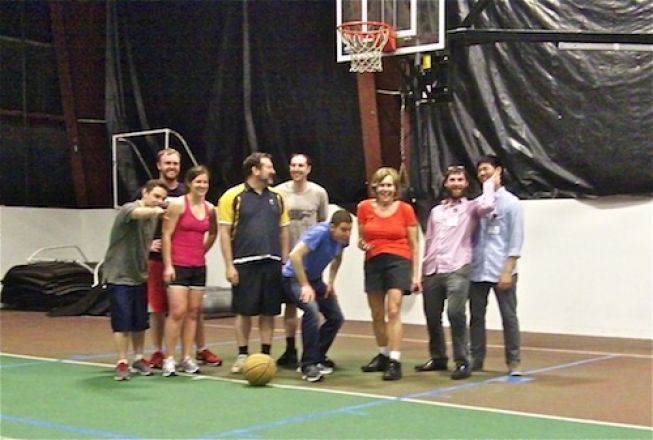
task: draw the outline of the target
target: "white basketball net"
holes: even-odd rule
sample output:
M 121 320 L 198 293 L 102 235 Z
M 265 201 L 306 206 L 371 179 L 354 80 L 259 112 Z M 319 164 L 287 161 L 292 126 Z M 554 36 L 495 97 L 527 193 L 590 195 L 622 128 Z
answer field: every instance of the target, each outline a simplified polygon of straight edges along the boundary
M 350 72 L 362 73 L 369 72 L 380 72 L 383 70 L 382 65 L 382 52 L 388 40 L 390 32 L 390 27 L 386 25 L 366 23 L 357 22 L 359 23 L 345 24 L 338 27 L 339 31 L 351 57 Z

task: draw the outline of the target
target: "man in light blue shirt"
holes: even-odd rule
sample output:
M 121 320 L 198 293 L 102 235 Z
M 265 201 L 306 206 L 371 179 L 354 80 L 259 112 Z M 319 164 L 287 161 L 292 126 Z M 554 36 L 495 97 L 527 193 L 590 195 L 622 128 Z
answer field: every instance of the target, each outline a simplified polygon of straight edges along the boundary
M 338 210 L 332 216 L 329 222 L 318 223 L 304 232 L 289 255 L 289 259 L 282 268 L 284 288 L 288 303 L 294 304 L 304 312 L 301 326 L 302 330 L 303 350 L 300 370 L 304 381 L 315 382 L 322 380 L 323 375 L 332 373 L 332 369 L 325 364 L 326 354 L 344 321 L 334 288 L 335 279 L 342 260 L 343 249 L 348 246 L 352 225 L 352 216 L 345 210 Z M 330 265 L 328 280 L 326 285 L 322 278 L 322 272 Z M 324 317 L 324 322 L 320 325 L 320 312 Z
M 519 323 L 516 310 L 517 260 L 520 256 L 524 237 L 523 210 L 518 198 L 501 186 L 495 192 L 496 208 L 480 220 L 473 237 L 473 253 L 469 294 L 471 319 L 470 324 L 471 354 L 473 359 L 472 370 L 482 370 L 486 352 L 486 336 L 485 319 L 489 290 L 494 291 L 502 318 L 506 362 L 511 376 L 522 376 L 521 368 Z M 503 172 L 504 168 L 498 157 L 488 154 L 479 159 L 476 166 L 478 179 L 483 183 L 492 177 L 497 170 Z

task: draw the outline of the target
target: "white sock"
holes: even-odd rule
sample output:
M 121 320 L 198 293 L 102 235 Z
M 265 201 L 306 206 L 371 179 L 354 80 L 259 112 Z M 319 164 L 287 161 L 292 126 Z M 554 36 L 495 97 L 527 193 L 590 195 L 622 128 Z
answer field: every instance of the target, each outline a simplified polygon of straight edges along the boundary
M 136 354 L 134 358 L 135 363 L 136 362 L 143 359 L 143 354 Z
M 389 357 L 393 360 L 400 361 L 401 353 L 400 351 L 390 351 Z
M 378 347 L 378 349 L 379 353 L 387 357 L 389 352 L 387 346 L 382 346 L 384 347 Z

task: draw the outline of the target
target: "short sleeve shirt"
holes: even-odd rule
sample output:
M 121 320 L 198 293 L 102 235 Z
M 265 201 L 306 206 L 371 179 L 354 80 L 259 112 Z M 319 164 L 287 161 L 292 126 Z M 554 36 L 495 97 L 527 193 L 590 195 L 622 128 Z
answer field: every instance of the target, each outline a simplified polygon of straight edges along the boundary
M 136 285 L 145 283 L 147 279 L 147 255 L 158 221 L 157 217 L 137 220 L 130 217 L 133 210 L 140 206 L 140 202 L 130 202 L 121 207 L 115 219 L 111 232 L 108 249 L 104 258 L 103 271 L 103 281 L 113 284 Z
M 286 226 L 290 223 L 288 214 L 283 197 L 280 192 L 270 188 L 265 188 L 260 194 L 248 185 L 244 183 L 228 189 L 218 201 L 218 223 L 232 226 L 231 234 L 233 258 L 234 265 L 265 259 L 281 260 L 280 228 Z
M 357 211 L 358 223 L 362 226 L 363 234 L 363 238 L 371 247 L 366 253 L 366 261 L 380 254 L 391 254 L 396 255 L 412 260 L 412 255 L 408 235 L 408 227 L 417 226 L 416 216 L 412 206 L 400 200 L 397 210 L 391 215 L 387 217 L 382 217 L 376 214 L 374 210 L 374 199 L 368 199 L 359 203 Z
M 336 256 L 340 255 L 344 247 L 348 246 L 340 243 L 332 238 L 330 228 L 330 222 L 326 221 L 317 224 L 305 231 L 299 241 L 303 243 L 308 247 L 310 251 L 303 259 L 303 263 L 307 278 L 310 280 L 320 279 L 325 268 Z M 289 260 L 284 266 L 282 271 L 283 277 L 295 277 L 294 265 Z
M 275 189 L 279 190 L 282 194 L 288 210 L 290 221 L 289 229 L 290 241 L 290 246 L 293 247 L 299 240 L 302 234 L 310 227 L 314 225 L 319 221 L 323 221 L 327 218 L 328 212 L 328 196 L 326 190 L 321 186 L 313 182 L 306 182 L 306 186 L 304 192 L 295 192 L 292 179 L 279 185 Z

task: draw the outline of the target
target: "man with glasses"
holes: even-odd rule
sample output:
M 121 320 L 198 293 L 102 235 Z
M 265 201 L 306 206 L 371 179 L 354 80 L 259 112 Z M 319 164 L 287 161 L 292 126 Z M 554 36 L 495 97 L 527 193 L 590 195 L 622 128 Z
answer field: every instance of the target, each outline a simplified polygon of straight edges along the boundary
M 501 185 L 500 173 L 496 173 L 483 184 L 483 194 L 476 199 L 468 200 L 465 196 L 470 182 L 463 166 L 449 167 L 444 177 L 443 188 L 446 193 L 446 198 L 432 209 L 428 218 L 423 265 L 423 299 L 429 337 L 430 358 L 426 362 L 415 367 L 418 372 L 446 370 L 448 361 L 442 321 L 445 299 L 447 303 L 447 314 L 450 324 L 455 368 L 451 375 L 454 380 L 465 379 L 471 375 L 468 351 L 468 337 L 465 307 L 467 303 L 470 271 L 470 264 L 472 257 L 472 235 L 480 218 L 493 211 L 495 204 L 495 189 Z

